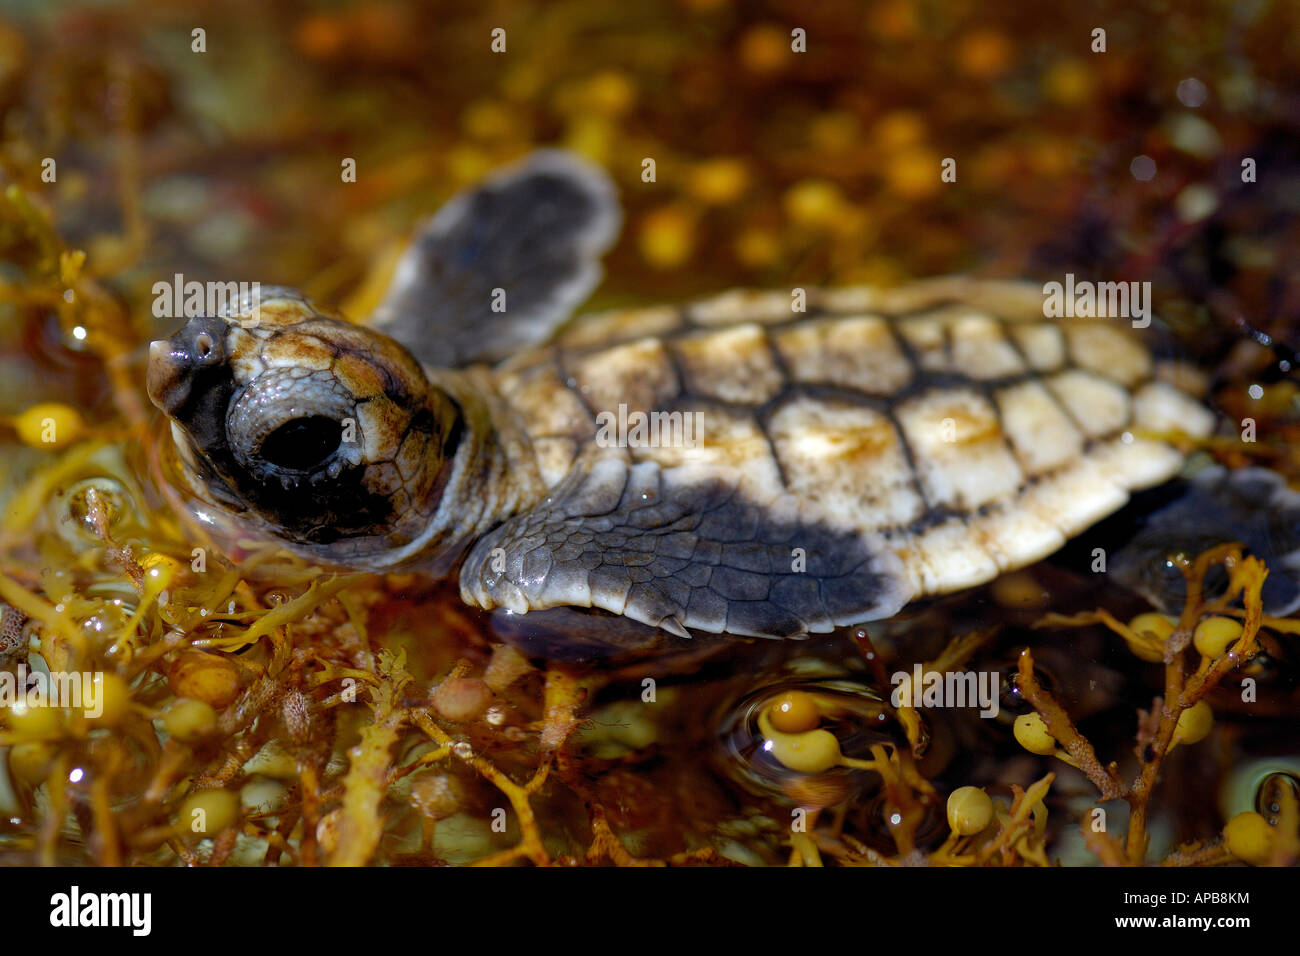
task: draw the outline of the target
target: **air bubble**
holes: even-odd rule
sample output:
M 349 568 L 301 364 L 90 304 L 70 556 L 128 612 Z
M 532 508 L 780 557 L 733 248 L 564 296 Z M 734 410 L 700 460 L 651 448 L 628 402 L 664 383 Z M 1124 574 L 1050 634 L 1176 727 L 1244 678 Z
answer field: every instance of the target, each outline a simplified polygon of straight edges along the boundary
M 1204 104 L 1209 94 L 1205 84 L 1198 79 L 1190 77 L 1182 80 L 1177 87 L 1176 94 L 1179 101 L 1185 106 L 1191 108 L 1197 108 Z
M 103 521 L 103 529 L 111 534 L 120 527 L 132 510 L 132 498 L 122 483 L 110 477 L 100 476 L 83 480 L 72 485 L 64 496 L 54 499 L 54 512 L 51 516 L 61 537 L 70 544 L 79 547 L 89 542 L 102 541 L 99 524 Z
M 1132 160 L 1130 166 L 1130 172 L 1137 181 L 1148 182 L 1155 177 L 1157 170 L 1155 162 L 1151 157 L 1144 155 L 1139 155 Z
M 879 775 L 854 764 L 873 760 L 872 745 L 908 746 L 900 726 L 888 719 L 886 702 L 868 687 L 850 680 L 788 680 L 755 690 L 727 707 L 718 723 L 717 759 L 729 777 L 750 792 L 805 806 L 832 806 L 879 787 Z
M 1277 825 L 1284 803 L 1288 799 L 1300 806 L 1300 777 L 1286 771 L 1276 771 L 1269 774 L 1260 782 L 1255 794 L 1255 809 L 1271 825 Z

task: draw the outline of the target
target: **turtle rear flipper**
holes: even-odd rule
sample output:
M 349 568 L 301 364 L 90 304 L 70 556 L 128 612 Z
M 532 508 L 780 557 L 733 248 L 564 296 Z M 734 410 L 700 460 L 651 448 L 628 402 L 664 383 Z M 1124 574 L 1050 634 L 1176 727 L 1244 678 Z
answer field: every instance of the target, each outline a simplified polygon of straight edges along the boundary
M 652 461 L 633 464 L 613 457 L 578 466 L 537 508 L 513 518 L 477 543 L 461 568 L 461 598 L 486 609 L 501 607 L 520 613 L 556 607 L 596 607 L 687 638 L 690 630 L 754 637 L 786 638 L 833 631 L 836 627 L 893 616 L 912 595 L 899 558 L 874 537 L 838 528 L 802 513 L 799 500 L 791 494 L 775 501 L 750 501 L 736 486 L 735 474 L 682 467 L 664 468 Z
M 482 185 L 452 197 L 421 230 L 398 264 L 391 286 L 369 323 L 400 342 L 425 364 L 440 367 L 457 367 L 479 361 L 496 361 L 524 347 L 541 342 L 587 297 L 603 275 L 598 261 L 616 237 L 622 218 L 613 184 L 601 170 L 563 151 L 541 150 L 488 178 Z
M 1190 559 L 1218 544 L 1240 542 L 1246 553 L 1263 560 L 1269 571 L 1262 594 L 1265 613 L 1282 618 L 1300 608 L 1300 493 L 1290 489 L 1281 475 L 1264 468 L 1252 467 L 1230 470 L 1218 465 L 1204 469 L 1191 479 L 1162 486 L 1147 492 L 1110 522 L 1123 523 L 1126 542 L 1117 551 L 1110 567 L 1120 582 L 1165 612 L 1180 613 L 1186 597 L 1185 578 L 1170 558 L 1179 554 Z M 1206 587 L 1212 593 L 1227 582 L 1212 575 Z

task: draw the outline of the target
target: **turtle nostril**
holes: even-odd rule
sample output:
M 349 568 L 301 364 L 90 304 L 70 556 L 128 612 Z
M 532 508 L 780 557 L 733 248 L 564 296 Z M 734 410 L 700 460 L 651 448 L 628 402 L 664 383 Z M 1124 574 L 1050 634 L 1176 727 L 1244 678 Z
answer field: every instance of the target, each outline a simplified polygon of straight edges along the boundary
M 201 361 L 206 360 L 211 354 L 215 346 L 213 337 L 209 333 L 203 332 L 195 336 L 194 345 L 194 350 L 195 358 Z
M 205 367 L 219 364 L 223 358 L 223 343 L 219 332 L 210 328 L 201 327 L 197 329 L 191 329 L 187 344 L 188 359 L 197 367 Z

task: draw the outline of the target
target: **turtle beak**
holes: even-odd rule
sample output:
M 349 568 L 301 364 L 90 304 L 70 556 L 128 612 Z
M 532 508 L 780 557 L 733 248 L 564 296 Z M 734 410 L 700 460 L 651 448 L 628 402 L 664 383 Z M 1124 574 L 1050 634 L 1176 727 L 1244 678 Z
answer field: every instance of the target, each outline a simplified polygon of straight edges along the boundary
M 153 341 L 150 346 L 146 385 L 149 396 L 155 405 L 175 419 L 190 399 L 196 373 L 220 364 L 224 359 L 224 338 L 226 327 L 224 320 L 201 316 L 192 319 L 180 330 L 167 339 Z
M 170 415 L 175 413 L 185 402 L 190 393 L 190 380 L 183 357 L 172 346 L 170 340 L 155 340 L 150 344 L 146 383 L 150 399 L 159 408 Z

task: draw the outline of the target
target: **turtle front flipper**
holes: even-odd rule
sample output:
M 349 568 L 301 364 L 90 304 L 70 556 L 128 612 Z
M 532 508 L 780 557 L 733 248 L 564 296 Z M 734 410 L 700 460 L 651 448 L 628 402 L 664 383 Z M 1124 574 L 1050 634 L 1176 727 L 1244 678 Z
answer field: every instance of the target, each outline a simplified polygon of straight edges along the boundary
M 476 544 L 459 575 L 462 599 L 486 609 L 502 607 L 516 613 L 566 606 L 601 608 L 686 638 L 690 629 L 752 637 L 789 638 L 894 615 L 912 596 L 899 559 L 875 537 L 831 526 L 824 517 L 811 517 L 794 495 L 767 501 L 750 501 L 725 472 L 687 466 L 664 468 L 653 462 L 630 463 L 610 456 L 577 467 L 542 504 L 511 519 Z
M 604 172 L 567 152 L 543 149 L 488 178 L 482 185 L 452 197 L 423 228 L 399 263 L 391 286 L 369 322 L 400 342 L 427 365 L 454 368 L 478 361 L 494 361 L 547 338 L 594 289 L 603 274 L 598 261 L 615 239 L 622 219 L 613 184 Z

